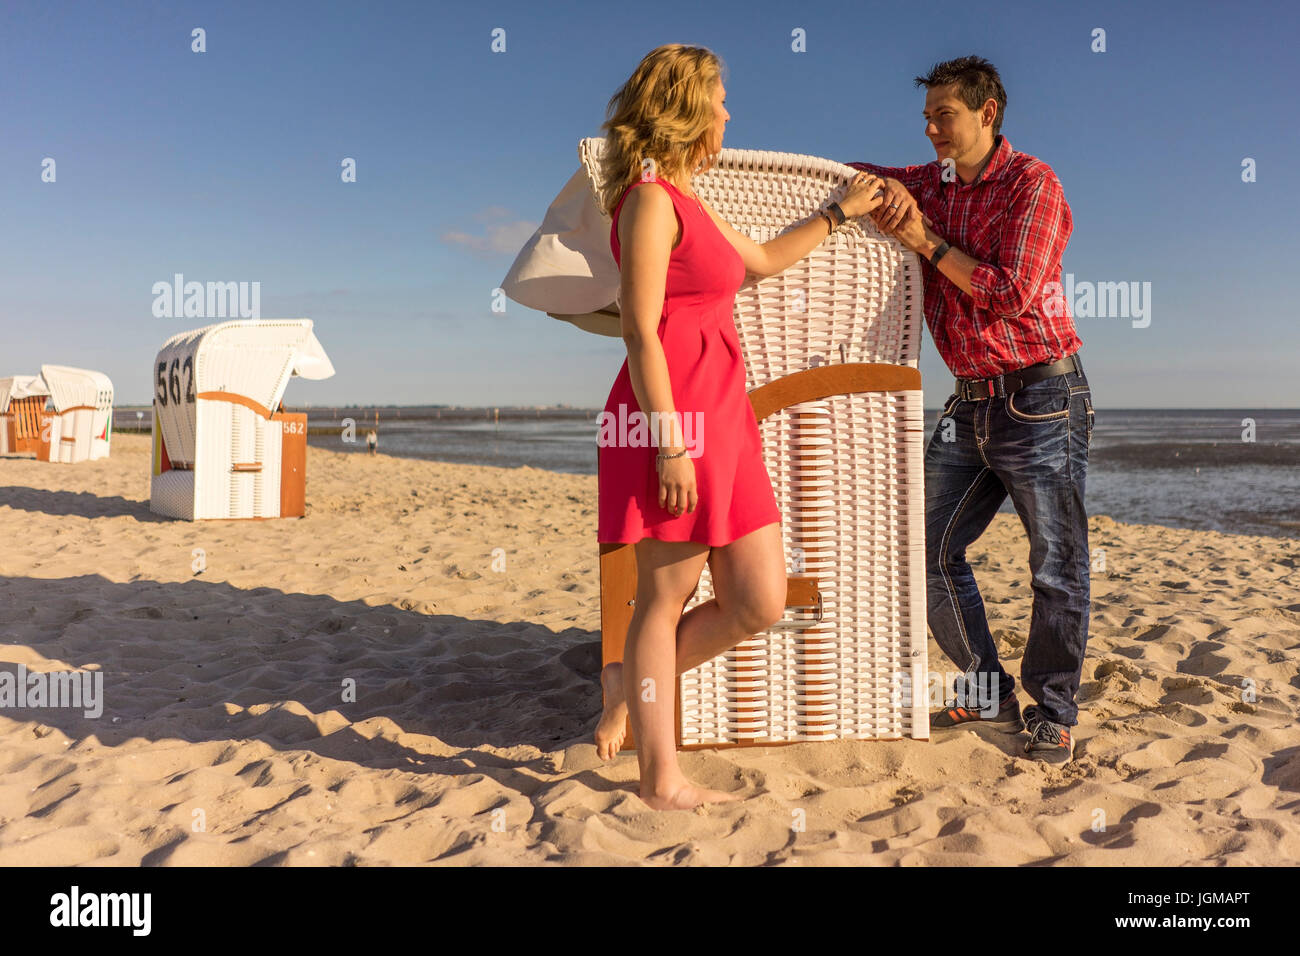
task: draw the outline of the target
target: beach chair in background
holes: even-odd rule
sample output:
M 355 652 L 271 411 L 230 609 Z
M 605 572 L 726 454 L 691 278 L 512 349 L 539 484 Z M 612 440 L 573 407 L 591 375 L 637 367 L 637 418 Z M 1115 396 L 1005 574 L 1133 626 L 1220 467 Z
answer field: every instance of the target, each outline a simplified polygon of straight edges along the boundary
M 49 390 L 40 375 L 25 375 L 0 378 L 0 454 L 15 455 L 39 455 L 41 443 L 41 421 L 49 396 Z
M 786 620 L 680 677 L 677 690 L 678 745 L 687 748 L 842 739 L 928 738 L 922 396 L 917 364 L 922 331 L 923 278 L 918 258 L 865 218 L 851 219 L 802 261 L 773 278 L 748 279 L 736 297 L 735 318 L 747 371 L 747 384 L 779 508 L 788 569 Z M 695 188 L 732 226 L 764 243 L 842 194 L 857 170 L 829 160 L 777 152 L 723 149 L 713 170 L 694 178 Z M 603 663 L 620 660 L 635 595 L 635 553 L 631 544 L 599 544 Z M 595 203 L 604 139 L 586 139 L 578 147 Z M 714 597 L 708 566 L 686 611 Z M 634 746 L 629 727 L 624 749 Z
M 316 380 L 332 377 L 334 368 L 314 334 L 311 319 L 230 320 L 174 336 L 165 342 L 150 371 L 153 384 L 153 448 L 150 509 L 157 514 L 189 520 L 302 516 L 305 512 L 306 414 L 278 411 L 285 389 L 293 376 Z
M 50 410 L 42 412 L 38 460 L 69 463 L 106 458 L 110 454 L 114 387 L 108 376 L 101 372 L 64 366 L 42 365 L 41 377 L 49 391 Z

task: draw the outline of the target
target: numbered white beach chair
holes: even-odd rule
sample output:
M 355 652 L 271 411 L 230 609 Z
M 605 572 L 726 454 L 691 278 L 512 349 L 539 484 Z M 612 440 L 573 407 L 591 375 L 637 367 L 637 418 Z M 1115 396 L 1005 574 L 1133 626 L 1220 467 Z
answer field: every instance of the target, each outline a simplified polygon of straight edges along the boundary
M 41 376 L 48 390 L 53 412 L 46 412 L 42 422 L 42 446 L 38 456 L 44 460 L 71 463 L 108 457 L 111 447 L 113 387 L 108 377 L 101 372 L 62 366 L 42 365 Z
M 679 678 L 677 703 L 679 746 L 689 748 L 840 739 L 927 738 L 922 391 L 917 363 L 922 331 L 922 277 L 919 259 L 864 218 L 851 220 L 802 261 L 776 276 L 746 282 L 736 297 L 735 317 L 767 466 L 783 518 L 782 531 L 789 569 L 786 620 Z M 758 242 L 766 241 L 842 194 L 856 170 L 833 161 L 789 153 L 724 149 L 715 168 L 693 180 L 697 190 L 728 222 Z M 632 544 L 600 544 L 603 661 L 620 660 L 635 592 L 635 558 Z M 578 149 L 596 199 L 604 139 L 586 139 Z M 708 566 L 687 610 L 714 597 Z M 606 320 L 613 304 L 584 318 L 588 325 Z
M 306 319 L 232 320 L 174 336 L 163 345 L 153 364 L 153 458 L 150 508 L 155 513 L 183 519 L 267 518 L 301 516 L 305 513 L 306 414 L 287 414 L 278 410 L 289 380 L 295 376 L 317 380 L 332 377 L 334 369 Z
M 24 375 L 0 378 L 0 455 L 30 454 L 39 456 L 41 445 L 41 422 L 49 395 L 49 390 L 40 375 Z

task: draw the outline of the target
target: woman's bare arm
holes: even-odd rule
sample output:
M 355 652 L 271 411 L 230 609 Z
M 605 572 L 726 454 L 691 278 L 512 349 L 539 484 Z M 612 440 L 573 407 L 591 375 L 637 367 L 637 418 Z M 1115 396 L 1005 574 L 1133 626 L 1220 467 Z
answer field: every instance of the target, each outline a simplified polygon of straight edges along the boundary
M 825 218 L 818 216 L 794 230 L 768 242 L 760 244 L 734 228 L 701 199 L 702 206 L 740 256 L 748 273 L 762 278 L 778 273 L 805 256 L 829 235 L 829 228 Z
M 805 257 L 829 235 L 828 222 L 820 214 L 804 224 L 765 243 L 758 243 L 733 228 L 706 203 L 701 200 L 703 206 L 720 230 L 740 256 L 748 272 L 761 278 L 777 274 Z M 852 184 L 840 204 L 847 216 L 863 215 L 877 208 L 884 199 L 870 196 L 882 185 L 877 177 Z
M 672 200 L 663 188 L 639 187 L 633 189 L 623 202 L 618 228 L 621 253 L 620 292 L 622 335 L 628 350 L 628 364 L 632 388 L 642 411 L 647 415 L 657 411 L 660 423 L 676 422 L 675 408 L 665 354 L 657 332 L 663 309 L 670 254 L 679 228 Z M 667 432 L 658 444 L 674 452 L 684 447 L 681 433 Z

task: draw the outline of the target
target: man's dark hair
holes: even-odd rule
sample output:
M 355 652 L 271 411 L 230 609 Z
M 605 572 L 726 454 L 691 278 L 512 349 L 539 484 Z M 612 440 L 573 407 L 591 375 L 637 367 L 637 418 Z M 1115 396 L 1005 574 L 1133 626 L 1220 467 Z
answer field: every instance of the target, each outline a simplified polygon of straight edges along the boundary
M 927 76 L 915 76 L 915 85 L 929 88 L 956 83 L 960 98 L 969 109 L 978 111 L 990 97 L 998 103 L 992 130 L 994 137 L 999 136 L 1007 100 L 1006 93 L 997 70 L 991 62 L 979 56 L 967 56 L 933 65 Z

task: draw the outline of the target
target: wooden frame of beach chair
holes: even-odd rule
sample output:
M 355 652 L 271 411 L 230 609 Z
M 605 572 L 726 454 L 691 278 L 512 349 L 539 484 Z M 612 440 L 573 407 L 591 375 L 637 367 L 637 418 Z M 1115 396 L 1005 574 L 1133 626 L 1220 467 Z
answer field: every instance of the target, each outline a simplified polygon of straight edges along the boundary
M 10 433 L 13 437 L 12 451 L 37 453 L 41 444 L 41 422 L 47 399 L 43 396 L 33 396 L 16 400 L 11 405 L 12 424 L 14 430 Z
M 335 373 L 307 318 L 227 321 L 174 336 L 164 344 L 153 363 L 154 397 L 153 452 L 150 509 L 156 513 L 189 520 L 295 517 L 305 515 L 306 414 L 277 411 L 291 377 L 325 379 Z
M 41 420 L 50 393 L 39 375 L 27 375 L 0 379 L 0 454 L 31 454 L 39 456 L 41 445 Z
M 40 457 L 44 460 L 72 463 L 109 457 L 111 447 L 111 424 L 114 392 L 111 380 L 102 372 L 64 366 L 42 365 L 41 376 L 48 388 L 53 412 L 47 413 L 48 423 L 42 420 Z
M 678 744 L 682 749 L 837 739 L 928 738 L 924 555 L 923 410 L 917 358 L 921 333 L 922 281 L 918 259 L 866 219 L 850 220 L 804 260 L 775 277 L 748 280 L 737 295 L 735 317 L 747 371 L 747 387 L 763 441 L 764 457 L 783 518 L 782 535 L 789 567 L 786 620 L 680 677 L 677 689 Z M 695 188 L 730 224 L 762 243 L 842 194 L 856 170 L 832 161 L 792 154 L 723 149 L 712 170 L 695 178 Z M 620 660 L 635 593 L 634 545 L 600 544 L 602 663 Z M 595 191 L 600 184 L 602 140 L 584 140 L 578 149 Z M 685 611 L 713 598 L 711 574 L 707 565 Z M 624 749 L 635 747 L 629 730 Z

